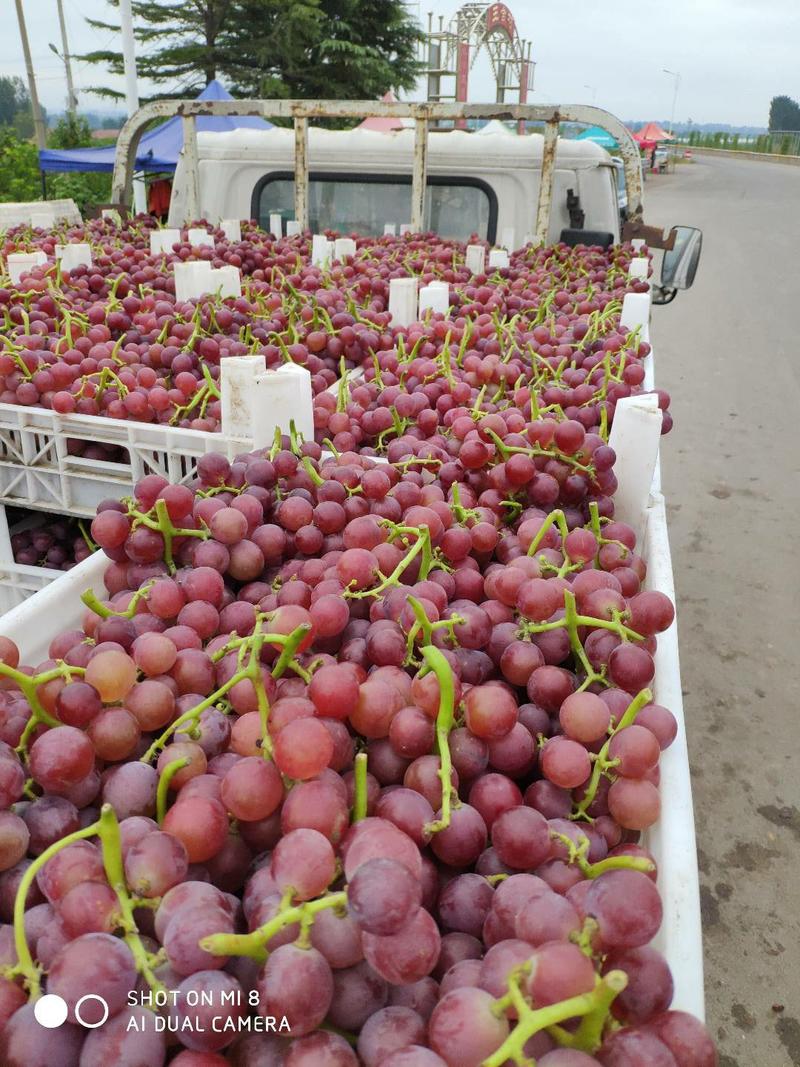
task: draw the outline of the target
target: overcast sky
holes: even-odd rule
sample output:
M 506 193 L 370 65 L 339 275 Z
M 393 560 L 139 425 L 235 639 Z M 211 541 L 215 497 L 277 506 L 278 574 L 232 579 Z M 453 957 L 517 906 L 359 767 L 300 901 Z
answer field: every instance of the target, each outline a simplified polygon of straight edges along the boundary
M 796 0 L 610 0 L 508 0 L 521 37 L 532 40 L 536 71 L 532 103 L 595 103 L 624 119 L 670 119 L 675 79 L 661 72 L 664 67 L 682 74 L 676 109 L 676 120 L 766 126 L 770 97 L 783 93 L 800 99 L 800 2 Z M 24 0 L 38 89 L 43 105 L 52 110 L 63 109 L 66 92 L 62 63 L 48 48 L 49 41 L 60 46 L 56 0 Z M 113 35 L 88 28 L 85 15 L 115 21 L 115 11 L 103 0 L 63 0 L 71 53 L 118 46 Z M 3 0 L 6 32 L 0 38 L 0 74 L 26 74 L 11 1 Z M 477 60 L 470 81 L 471 102 L 493 101 L 495 87 L 484 55 Z M 459 1 L 424 0 L 408 5 L 426 22 L 429 9 L 450 18 Z M 103 69 L 75 63 L 74 78 L 79 91 L 104 79 Z M 81 92 L 81 107 L 88 109 L 104 107 L 97 98 Z M 152 95 L 153 87 L 143 83 L 142 92 Z M 114 87 L 122 89 L 121 79 L 112 79 Z

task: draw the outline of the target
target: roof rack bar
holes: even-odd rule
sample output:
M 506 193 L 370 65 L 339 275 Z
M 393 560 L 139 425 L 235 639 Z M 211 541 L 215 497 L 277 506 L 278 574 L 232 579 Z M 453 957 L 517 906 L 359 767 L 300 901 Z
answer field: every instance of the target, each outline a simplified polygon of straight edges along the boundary
M 308 181 L 308 119 L 318 117 L 359 119 L 365 117 L 413 118 L 415 122 L 415 142 L 412 184 L 412 224 L 415 230 L 423 227 L 427 164 L 428 125 L 432 121 L 455 121 L 459 119 L 495 119 L 518 122 L 545 122 L 545 142 L 535 229 L 537 240 L 545 241 L 551 211 L 558 130 L 561 122 L 573 122 L 598 126 L 612 135 L 618 143 L 624 166 L 629 203 L 629 221 L 642 221 L 642 188 L 639 149 L 630 132 L 618 119 L 602 109 L 584 105 L 563 106 L 522 104 L 408 103 L 375 101 L 255 100 L 203 101 L 160 100 L 151 102 L 138 109 L 125 123 L 117 141 L 111 201 L 126 206 L 131 200 L 132 178 L 139 139 L 151 121 L 180 114 L 184 120 L 184 159 L 188 174 L 187 214 L 196 219 L 203 209 L 199 189 L 197 144 L 193 118 L 203 115 L 277 117 L 295 120 L 295 212 L 299 221 L 307 227 Z

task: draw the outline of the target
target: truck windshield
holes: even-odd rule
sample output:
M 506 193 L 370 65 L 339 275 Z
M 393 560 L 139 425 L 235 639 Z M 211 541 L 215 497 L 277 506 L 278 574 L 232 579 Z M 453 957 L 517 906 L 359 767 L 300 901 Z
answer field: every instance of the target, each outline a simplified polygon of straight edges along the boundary
M 331 229 L 345 233 L 356 232 L 370 236 L 381 235 L 387 222 L 398 226 L 411 220 L 411 178 L 403 175 L 309 174 L 308 211 L 310 228 L 315 232 Z M 473 234 L 490 241 L 496 237 L 497 199 L 491 187 L 476 178 L 429 176 L 426 200 L 426 227 L 445 237 L 465 241 Z M 267 229 L 271 214 L 280 214 L 285 221 L 294 218 L 294 177 L 290 172 L 273 172 L 259 180 L 253 192 L 252 215 Z

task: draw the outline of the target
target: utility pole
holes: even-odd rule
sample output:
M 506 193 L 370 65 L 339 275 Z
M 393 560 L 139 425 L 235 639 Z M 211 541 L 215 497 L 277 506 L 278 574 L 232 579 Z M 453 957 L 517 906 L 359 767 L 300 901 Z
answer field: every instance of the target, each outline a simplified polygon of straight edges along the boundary
M 16 9 L 25 62 L 35 130 L 37 145 L 40 150 L 46 148 L 46 137 L 45 126 L 39 103 L 27 33 L 22 5 L 22 0 L 15 0 Z
M 126 95 L 126 104 L 129 118 L 138 108 L 138 91 L 131 0 L 120 0 L 119 6 L 120 12 Z M 134 205 L 137 213 L 146 212 L 146 201 L 144 181 L 136 181 L 134 176 L 133 187 Z
M 667 74 L 674 79 L 674 87 L 672 103 L 672 107 L 670 125 L 670 134 L 674 136 L 674 128 L 676 105 L 681 76 L 680 72 L 676 72 L 663 68 L 662 72 Z
M 61 36 L 62 44 L 62 57 L 64 62 L 67 85 L 67 111 L 69 115 L 74 116 L 77 110 L 78 102 L 73 83 L 71 67 L 71 57 L 69 51 L 65 19 L 63 9 L 63 0 L 57 0 L 57 4 Z

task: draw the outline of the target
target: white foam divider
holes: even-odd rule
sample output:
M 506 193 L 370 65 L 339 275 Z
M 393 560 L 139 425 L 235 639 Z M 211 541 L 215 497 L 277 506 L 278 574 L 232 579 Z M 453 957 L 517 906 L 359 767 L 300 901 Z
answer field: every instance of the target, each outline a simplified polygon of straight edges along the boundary
M 467 245 L 465 257 L 465 267 L 474 275 L 484 274 L 485 270 L 486 259 L 484 245 Z
M 213 266 L 208 260 L 195 260 L 197 261 L 178 262 L 174 263 L 174 270 L 176 301 L 183 302 L 196 298 L 204 293 L 213 292 Z
M 314 434 L 311 377 L 306 369 L 292 363 L 286 363 L 274 370 L 266 370 L 263 356 L 224 357 L 221 364 L 221 398 L 224 435 L 236 438 L 244 437 L 252 440 L 254 450 L 271 444 L 277 426 L 284 433 L 289 433 L 291 422 L 306 440 L 312 440 Z
M 620 320 L 620 325 L 632 330 L 641 327 L 640 335 L 643 341 L 650 342 L 649 329 L 651 306 L 651 295 L 649 291 L 645 293 L 628 293 L 624 296 Z
M 269 230 L 276 239 L 280 239 L 283 235 L 282 224 L 282 215 L 279 213 L 270 213 L 269 220 Z
M 346 257 L 354 257 L 356 253 L 356 242 L 351 238 L 337 238 L 334 243 L 333 258 L 342 262 Z
M 64 245 L 56 244 L 55 249 L 55 257 L 61 261 L 62 269 L 69 271 L 80 265 L 92 266 L 91 246 L 87 243 L 71 243 Z
M 417 280 L 414 276 L 390 279 L 389 286 L 389 310 L 391 317 L 391 323 L 395 326 L 406 326 L 417 320 Z
M 193 247 L 209 246 L 214 247 L 214 242 L 213 235 L 209 233 L 206 229 L 199 227 L 194 227 L 188 229 L 188 240 Z
M 233 242 L 241 242 L 241 223 L 239 219 L 221 219 L 220 226 L 227 240 Z
M 171 228 L 152 230 L 149 237 L 151 255 L 166 254 L 172 253 L 173 249 L 173 245 L 181 241 L 181 237 L 180 230 Z
M 211 273 L 212 277 L 212 283 L 215 291 L 219 290 L 222 298 L 226 298 L 230 297 L 237 298 L 242 295 L 241 274 L 239 269 L 232 265 L 226 265 L 220 268 L 213 269 Z
M 508 267 L 510 261 L 508 251 L 503 248 L 496 248 L 489 251 L 489 268 L 502 269 Z
M 396 236 L 396 223 L 385 223 L 383 230 L 383 234 L 386 236 Z
M 419 300 L 418 313 L 420 318 L 428 310 L 438 313 L 446 314 L 449 310 L 449 284 L 433 282 L 427 286 L 421 288 L 419 292 Z
M 399 231 L 399 235 L 403 236 L 412 232 L 412 228 L 411 224 L 400 224 Z
M 614 517 L 633 526 L 639 541 L 643 538 L 646 524 L 647 509 L 657 461 L 661 433 L 662 415 L 656 394 L 648 393 L 620 399 L 616 404 L 609 442 L 617 457 L 613 470 L 619 484 L 614 496 Z
M 647 257 L 639 256 L 632 259 L 629 266 L 629 277 L 635 279 L 639 279 L 647 281 L 649 269 L 649 261 Z
M 37 266 L 43 265 L 47 263 L 47 258 L 46 253 L 39 251 L 28 253 L 9 253 L 7 257 L 7 269 L 11 279 L 14 284 L 19 284 L 23 273 L 27 273 Z
M 300 235 L 302 232 L 302 228 L 300 222 L 296 220 L 287 220 L 286 225 L 286 236 L 288 237 Z
M 333 255 L 333 243 L 327 239 L 324 235 L 316 234 L 312 238 L 312 265 L 319 266 L 324 266 L 329 263 Z

